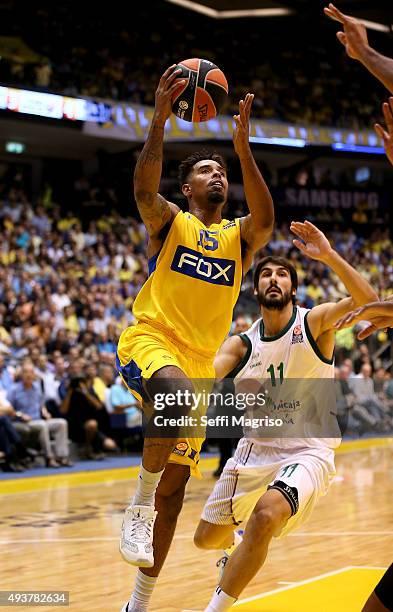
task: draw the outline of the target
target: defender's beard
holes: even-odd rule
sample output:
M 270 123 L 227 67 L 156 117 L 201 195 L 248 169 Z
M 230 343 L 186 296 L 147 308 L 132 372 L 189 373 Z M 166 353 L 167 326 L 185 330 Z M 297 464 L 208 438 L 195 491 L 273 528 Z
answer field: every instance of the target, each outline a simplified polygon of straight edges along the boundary
M 274 310 L 283 310 L 288 303 L 291 302 L 292 296 L 290 291 L 285 292 L 282 294 L 275 293 L 273 294 L 265 294 L 259 291 L 257 297 L 259 304 L 267 309 Z

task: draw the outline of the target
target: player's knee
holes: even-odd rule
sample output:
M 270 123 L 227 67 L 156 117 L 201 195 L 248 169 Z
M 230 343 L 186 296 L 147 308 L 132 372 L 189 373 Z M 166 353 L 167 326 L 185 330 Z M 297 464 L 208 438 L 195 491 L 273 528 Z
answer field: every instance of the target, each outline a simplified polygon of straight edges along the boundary
M 267 506 L 262 506 L 255 509 L 253 514 L 251 523 L 253 527 L 252 532 L 252 538 L 255 543 L 270 536 L 271 537 L 275 534 L 280 527 L 282 521 L 281 516 L 275 511 L 273 507 Z
M 206 521 L 201 521 L 198 526 L 195 532 L 194 537 L 194 543 L 197 548 L 204 550 L 216 550 L 220 547 L 220 543 L 217 542 L 217 538 L 214 533 L 214 529 L 212 529 L 210 524 L 205 522 Z
M 209 550 L 211 547 L 211 543 L 208 538 L 206 533 L 206 529 L 200 525 L 199 525 L 194 535 L 194 543 L 197 548 L 204 550 Z
M 184 495 L 185 491 L 183 487 L 179 487 L 178 489 L 169 494 L 164 494 L 157 491 L 156 496 L 156 503 L 159 508 L 165 508 L 165 514 L 168 521 L 171 522 L 175 521 L 179 515 L 183 505 Z

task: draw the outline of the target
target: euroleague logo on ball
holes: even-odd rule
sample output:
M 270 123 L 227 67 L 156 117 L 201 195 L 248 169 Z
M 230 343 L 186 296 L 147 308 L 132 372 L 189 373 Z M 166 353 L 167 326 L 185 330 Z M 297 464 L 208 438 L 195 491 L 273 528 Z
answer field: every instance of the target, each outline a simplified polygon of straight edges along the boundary
M 181 100 L 179 103 L 179 107 L 183 110 L 187 110 L 189 105 L 188 104 L 185 100 Z

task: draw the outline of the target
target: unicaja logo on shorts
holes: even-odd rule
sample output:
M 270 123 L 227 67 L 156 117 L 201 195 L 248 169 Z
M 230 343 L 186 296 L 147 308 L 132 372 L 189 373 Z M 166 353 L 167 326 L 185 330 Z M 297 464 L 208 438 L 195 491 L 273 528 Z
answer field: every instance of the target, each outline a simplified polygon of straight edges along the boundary
M 190 249 L 179 244 L 176 250 L 171 266 L 171 270 L 203 281 L 219 285 L 234 286 L 235 265 L 235 261 L 226 259 L 203 256 L 200 252 Z

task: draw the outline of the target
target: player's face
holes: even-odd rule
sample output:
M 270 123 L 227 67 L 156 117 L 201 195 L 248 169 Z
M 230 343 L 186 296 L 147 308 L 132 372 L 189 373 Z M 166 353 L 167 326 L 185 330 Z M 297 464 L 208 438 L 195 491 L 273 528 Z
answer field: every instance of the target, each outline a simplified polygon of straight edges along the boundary
M 281 266 L 269 262 L 260 272 L 257 294 L 257 298 L 260 305 L 268 309 L 277 310 L 282 310 L 291 301 L 293 293 L 291 277 L 289 271 Z
M 205 200 L 212 204 L 222 204 L 226 202 L 228 190 L 228 183 L 225 169 L 217 162 L 212 160 L 203 160 L 196 163 L 190 176 L 188 183 L 190 187 L 192 197 L 194 201 Z

